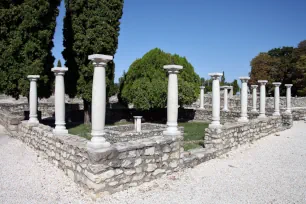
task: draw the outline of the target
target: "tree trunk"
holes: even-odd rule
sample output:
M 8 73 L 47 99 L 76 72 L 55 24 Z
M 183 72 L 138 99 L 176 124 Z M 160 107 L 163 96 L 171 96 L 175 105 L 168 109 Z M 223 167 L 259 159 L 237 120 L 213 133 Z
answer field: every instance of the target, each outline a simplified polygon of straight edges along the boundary
M 90 107 L 90 102 L 86 101 L 88 100 L 83 99 L 84 109 L 84 124 L 90 124 L 90 109 L 89 111 Z

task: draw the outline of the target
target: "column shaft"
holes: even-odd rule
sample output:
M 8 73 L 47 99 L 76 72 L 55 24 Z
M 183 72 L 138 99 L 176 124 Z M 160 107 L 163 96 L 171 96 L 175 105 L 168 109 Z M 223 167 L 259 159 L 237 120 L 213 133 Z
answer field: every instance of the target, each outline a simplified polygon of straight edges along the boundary
M 175 135 L 179 135 L 180 133 L 178 130 L 177 126 L 178 112 L 178 79 L 177 75 L 178 73 L 183 67 L 179 65 L 165 65 L 164 67 L 168 72 L 168 86 L 167 107 L 167 130 L 162 133 L 165 135 L 173 136 Z
M 257 81 L 260 83 L 260 114 L 258 118 L 266 118 L 265 111 L 266 94 L 266 89 L 265 84 L 266 86 L 267 81 L 261 80 Z
M 92 121 L 92 129 L 91 133 L 92 137 L 90 142 L 88 142 L 88 148 L 93 149 L 101 149 L 110 147 L 110 143 L 106 141 L 106 140 L 103 136 L 106 134 L 104 129 L 105 125 L 106 103 L 106 88 L 105 69 L 109 61 L 113 60 L 112 56 L 97 54 L 88 56 L 88 59 L 93 61 L 94 69 L 93 79 L 92 92 L 92 110 L 91 114 L 92 118 L 91 123 Z
M 248 103 L 248 88 L 247 83 L 250 78 L 248 77 L 240 77 L 241 83 L 242 81 L 241 90 L 241 116 L 238 120 L 238 122 L 246 122 L 250 121 L 248 119 L 247 111 Z
M 275 109 L 273 115 L 276 116 L 280 116 L 280 110 L 279 106 L 280 98 L 279 86 L 282 84 L 278 82 L 272 84 L 275 85 L 274 98 L 274 107 Z
M 37 84 L 36 82 L 39 77 L 39 75 L 29 75 L 28 78 L 30 81 L 30 85 L 29 102 L 29 120 L 28 122 L 32 124 L 35 124 L 39 123 L 38 119 L 37 110 L 37 99 L 38 101 L 37 94 Z
M 222 77 L 222 73 L 210 73 L 212 74 L 208 74 L 212 77 L 213 81 L 212 86 L 212 121 L 210 125 L 209 123 L 209 128 L 221 128 L 222 126 L 220 123 L 220 83 L 219 79 L 221 75 Z
M 200 109 L 204 109 L 204 87 L 200 87 Z

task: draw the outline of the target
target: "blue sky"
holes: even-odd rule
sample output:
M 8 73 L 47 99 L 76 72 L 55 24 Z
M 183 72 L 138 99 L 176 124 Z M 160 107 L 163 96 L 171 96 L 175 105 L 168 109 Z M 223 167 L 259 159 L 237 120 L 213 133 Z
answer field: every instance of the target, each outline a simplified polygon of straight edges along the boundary
M 306 39 L 306 0 L 188 0 L 125 0 L 120 32 L 118 49 L 114 59 L 116 64 L 115 81 L 122 75 L 124 70 L 127 71 L 130 65 L 135 59 L 140 58 L 151 49 L 157 47 L 167 52 L 176 53 L 187 58 L 193 66 L 200 77 L 208 78 L 208 73 L 225 71 L 226 81 L 230 82 L 241 76 L 248 76 L 251 59 L 261 52 L 267 51 L 272 48 L 284 46 L 295 46 L 301 41 Z M 56 58 L 55 64 L 59 58 L 64 63 L 61 53 L 63 46 L 62 29 L 65 12 L 63 1 L 60 8 L 54 42 L 53 54 Z

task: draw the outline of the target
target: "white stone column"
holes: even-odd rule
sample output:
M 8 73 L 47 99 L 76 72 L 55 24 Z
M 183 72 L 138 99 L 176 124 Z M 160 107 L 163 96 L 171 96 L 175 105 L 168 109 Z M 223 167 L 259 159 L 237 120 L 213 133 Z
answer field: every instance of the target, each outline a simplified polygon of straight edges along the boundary
M 141 132 L 141 122 L 142 116 L 134 116 L 135 126 L 135 131 L 137 132 Z
M 183 66 L 177 65 L 165 65 L 163 68 L 168 71 L 168 86 L 167 107 L 167 127 L 166 131 L 163 132 L 164 135 L 168 135 L 172 136 L 181 134 L 177 127 L 178 126 L 177 122 L 178 116 L 178 80 L 177 75 L 179 72 L 179 70 L 183 69 Z
M 285 112 L 288 114 L 291 114 L 291 87 L 294 85 L 290 84 L 285 84 L 286 88 L 287 88 L 286 93 L 286 95 L 287 107 Z
M 55 125 L 56 125 L 54 130 L 52 131 L 56 134 L 68 134 L 68 130 L 66 129 L 65 122 L 65 87 L 64 78 L 65 72 L 69 70 L 68 69 L 67 67 L 56 67 L 52 68 L 53 73 L 54 71 L 55 77 Z
M 248 119 L 247 111 L 248 103 L 248 88 L 247 83 L 250 78 L 251 77 L 242 77 L 238 78 L 241 80 L 241 116 L 238 120 L 238 122 L 246 122 L 250 121 Z
M 274 107 L 275 109 L 273 115 L 276 116 L 280 116 L 280 106 L 279 108 L 280 104 L 279 106 L 280 100 L 280 93 L 279 86 L 282 84 L 279 82 L 273 82 L 275 83 L 271 83 L 275 86 L 274 95 Z
M 230 91 L 229 94 L 229 98 L 232 98 L 233 96 L 233 86 L 229 86 Z
M 259 80 L 258 82 L 260 85 L 260 113 L 259 111 L 260 115 L 259 114 L 258 118 L 266 118 L 265 111 L 266 94 L 266 89 L 265 85 L 266 85 L 268 81 L 266 80 Z
M 92 121 L 92 130 L 91 132 L 92 138 L 90 142 L 88 142 L 88 148 L 97 149 L 106 148 L 110 146 L 110 143 L 106 141 L 104 137 L 105 133 L 104 127 L 105 127 L 106 102 L 106 83 L 105 70 L 108 62 L 113 60 L 113 56 L 98 54 L 94 54 L 87 57 L 89 60 L 93 61 L 94 69 L 93 81 L 92 90 L 92 110 L 91 114 L 92 118 L 91 123 Z
M 30 85 L 29 102 L 29 120 L 28 122 L 32 124 L 38 124 L 39 122 L 37 116 L 37 81 L 40 77 L 39 75 L 28 75 L 27 77 L 30 81 Z
M 204 92 L 205 86 L 200 86 L 200 109 L 205 109 L 204 106 Z
M 213 80 L 212 87 L 212 121 L 209 125 L 209 128 L 221 128 L 222 126 L 220 123 L 220 77 L 224 74 L 220 73 L 210 73 L 209 76 L 211 76 Z
M 252 104 L 253 106 L 251 112 L 255 113 L 259 112 L 257 110 L 257 89 L 258 85 L 251 85 L 252 91 Z
M 224 90 L 224 105 L 222 110 L 227 112 L 228 110 L 229 112 L 228 105 L 228 90 L 229 86 L 224 86 L 220 87 Z

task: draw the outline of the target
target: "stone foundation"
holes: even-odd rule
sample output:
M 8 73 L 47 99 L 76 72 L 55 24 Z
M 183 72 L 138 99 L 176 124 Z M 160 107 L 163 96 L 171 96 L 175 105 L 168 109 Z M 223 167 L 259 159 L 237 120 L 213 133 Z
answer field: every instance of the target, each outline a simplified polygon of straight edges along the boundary
M 281 117 L 269 117 L 263 120 L 259 120 L 255 119 L 246 124 L 226 122 L 222 129 L 217 130 L 207 128 L 204 143 L 205 147 L 184 152 L 182 146 L 182 136 L 170 137 L 159 135 L 141 139 L 137 138 L 133 141 L 129 140 L 125 142 L 118 142 L 111 144 L 110 148 L 99 151 L 92 151 L 87 149 L 87 140 L 75 135 L 67 135 L 57 136 L 53 134 L 51 127 L 40 124 L 34 126 L 27 123 L 27 121 L 21 121 L 22 117 L 12 114 L 6 110 L 0 109 L 0 122 L 8 131 L 10 135 L 19 139 L 29 146 L 36 150 L 40 156 L 47 159 L 56 166 L 61 169 L 71 178 L 85 188 L 97 192 L 107 192 L 111 193 L 133 187 L 187 167 L 192 167 L 198 164 L 219 156 L 240 145 L 252 142 L 260 138 L 279 131 L 292 127 L 292 116 L 283 114 Z M 125 133 L 125 128 L 120 130 Z M 113 131 L 119 130 L 114 127 Z M 161 124 L 160 128 L 165 127 Z M 126 134 L 126 138 L 130 137 Z
M 141 183 L 155 179 L 165 174 L 178 170 L 181 147 L 181 137 L 169 137 L 159 136 L 128 142 L 121 142 L 112 144 L 110 148 L 98 152 L 88 151 L 86 145 L 88 140 L 74 135 L 57 136 L 52 133 L 52 129 L 48 126 L 40 124 L 36 126 L 30 125 L 24 120 L 18 127 L 18 131 L 12 135 L 25 143 L 39 152 L 40 156 L 46 158 L 56 166 L 64 171 L 67 175 L 86 188 L 94 190 L 96 192 L 107 192 L 111 193 L 125 189 L 129 187 L 140 185 Z

